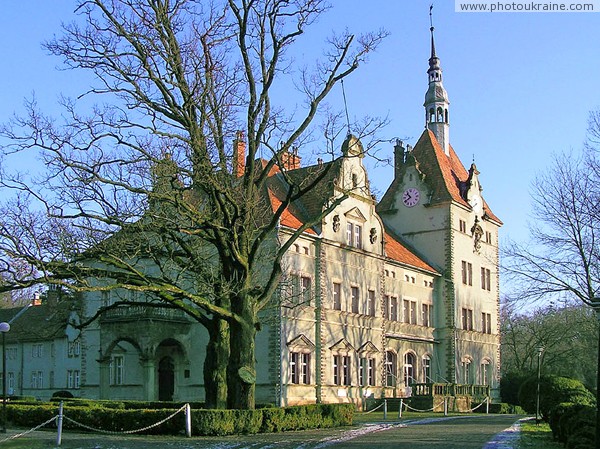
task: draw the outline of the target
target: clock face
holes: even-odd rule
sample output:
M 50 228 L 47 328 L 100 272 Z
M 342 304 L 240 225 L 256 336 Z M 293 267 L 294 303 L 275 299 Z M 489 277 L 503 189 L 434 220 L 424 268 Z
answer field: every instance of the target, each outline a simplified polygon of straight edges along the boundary
M 414 188 L 407 188 L 409 189 L 405 190 L 402 196 L 402 200 L 404 205 L 408 207 L 412 207 L 418 204 L 420 199 L 420 191 Z
M 480 214 L 482 209 L 482 201 L 480 197 L 478 196 L 473 196 L 470 201 L 470 206 L 471 204 L 473 210 L 476 214 Z

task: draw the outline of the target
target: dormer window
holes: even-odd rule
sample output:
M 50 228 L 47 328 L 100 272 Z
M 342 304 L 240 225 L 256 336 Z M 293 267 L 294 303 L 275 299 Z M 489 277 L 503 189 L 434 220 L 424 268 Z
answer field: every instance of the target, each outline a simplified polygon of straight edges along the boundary
M 348 222 L 347 225 L 347 245 L 362 249 L 362 226 L 356 223 Z

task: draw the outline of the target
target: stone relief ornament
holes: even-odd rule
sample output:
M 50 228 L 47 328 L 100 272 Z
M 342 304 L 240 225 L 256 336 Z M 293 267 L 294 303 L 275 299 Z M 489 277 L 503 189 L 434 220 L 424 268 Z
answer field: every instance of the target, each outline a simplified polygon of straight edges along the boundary
M 378 236 L 377 235 L 377 231 L 374 227 L 370 229 L 370 235 L 369 240 L 370 238 L 370 243 L 373 244 L 377 241 Z
M 333 231 L 337 233 L 340 228 L 340 219 L 339 215 L 335 215 L 333 218 Z
M 481 239 L 483 235 L 483 230 L 481 226 L 479 225 L 479 221 L 477 217 L 475 217 L 475 221 L 473 227 L 472 225 L 471 231 L 474 241 L 474 251 L 475 253 L 479 253 L 481 248 Z

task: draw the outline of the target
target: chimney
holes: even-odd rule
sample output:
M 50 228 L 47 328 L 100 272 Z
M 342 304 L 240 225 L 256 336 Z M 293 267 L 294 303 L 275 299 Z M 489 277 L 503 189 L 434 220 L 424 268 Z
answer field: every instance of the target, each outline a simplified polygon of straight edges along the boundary
M 232 168 L 232 173 L 237 177 L 242 177 L 245 171 L 246 149 L 245 135 L 243 131 L 236 131 L 236 138 L 234 141 Z
M 397 138 L 394 148 L 394 174 L 395 178 L 399 178 L 402 167 L 405 161 L 405 149 L 401 140 Z
M 298 154 L 298 148 L 293 148 L 291 152 L 289 151 L 282 153 L 281 158 L 282 166 L 284 170 L 293 170 L 301 168 L 301 158 Z

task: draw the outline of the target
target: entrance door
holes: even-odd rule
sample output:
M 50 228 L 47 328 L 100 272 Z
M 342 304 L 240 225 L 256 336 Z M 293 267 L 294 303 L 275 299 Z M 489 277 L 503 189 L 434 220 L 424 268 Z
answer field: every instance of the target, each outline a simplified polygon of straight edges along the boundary
M 173 401 L 174 387 L 174 382 L 175 378 L 174 373 L 174 360 L 170 357 L 166 356 L 161 359 L 159 363 L 159 401 Z

